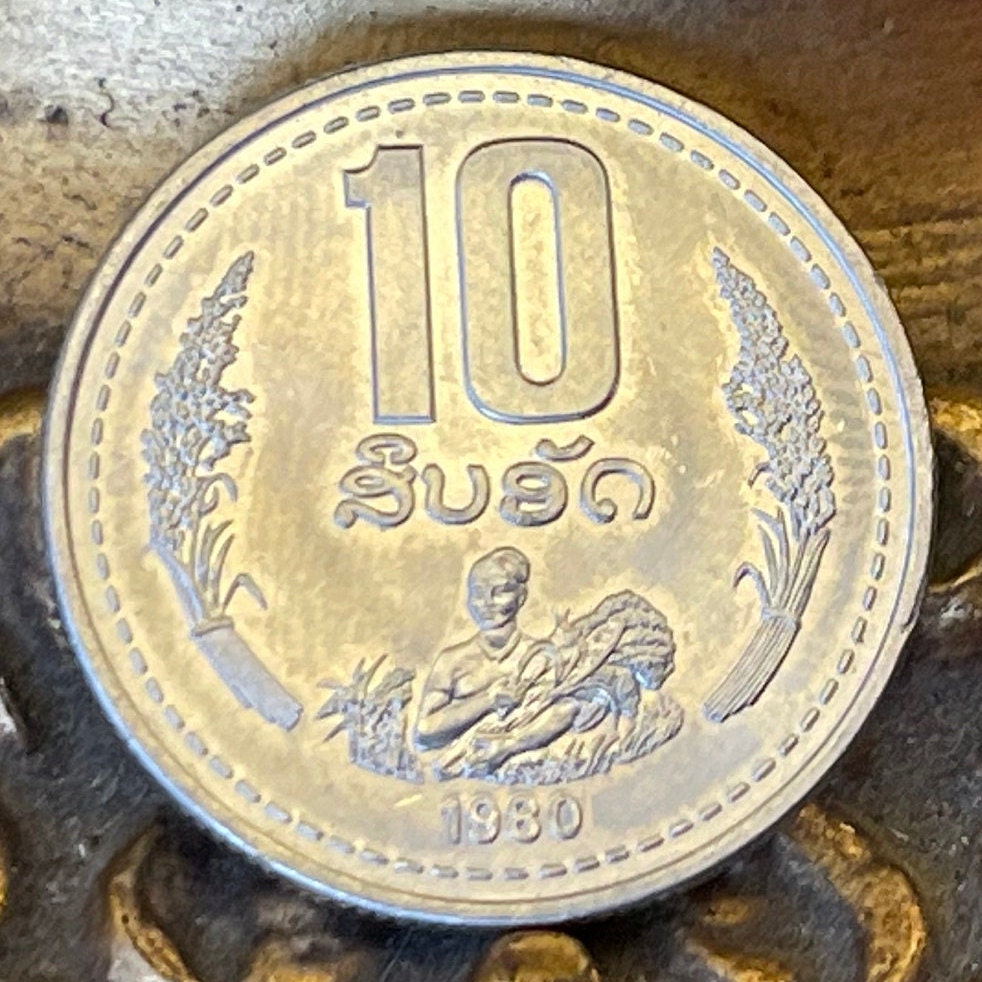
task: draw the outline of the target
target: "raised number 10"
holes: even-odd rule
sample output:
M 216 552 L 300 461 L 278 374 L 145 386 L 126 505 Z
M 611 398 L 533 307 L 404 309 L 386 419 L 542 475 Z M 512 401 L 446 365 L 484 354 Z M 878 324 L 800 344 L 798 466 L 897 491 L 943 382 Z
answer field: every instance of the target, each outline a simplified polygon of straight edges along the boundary
M 511 423 L 554 422 L 583 418 L 601 409 L 613 395 L 620 375 L 609 189 L 606 171 L 595 155 L 578 143 L 549 139 L 518 139 L 489 143 L 472 150 L 459 166 L 456 184 L 456 233 L 459 267 L 464 384 L 474 405 L 487 416 Z M 419 146 L 379 147 L 366 168 L 344 171 L 346 205 L 365 210 L 372 363 L 374 418 L 377 423 L 427 422 L 435 418 L 423 154 Z M 552 333 L 559 364 L 547 377 L 537 376 L 524 365 L 520 327 L 529 304 L 528 286 L 540 295 L 542 284 L 521 284 L 517 262 L 516 201 L 526 182 L 547 194 L 550 206 L 548 254 L 554 256 L 555 270 L 548 280 L 546 301 L 532 315 L 549 309 L 554 323 L 537 327 Z

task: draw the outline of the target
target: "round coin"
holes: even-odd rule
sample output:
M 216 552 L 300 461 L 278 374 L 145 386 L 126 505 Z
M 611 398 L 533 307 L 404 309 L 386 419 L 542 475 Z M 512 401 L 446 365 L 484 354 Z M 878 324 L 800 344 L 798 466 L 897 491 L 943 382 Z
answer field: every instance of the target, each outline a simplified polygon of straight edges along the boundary
M 228 841 L 310 889 L 390 913 L 471 924 L 540 923 L 591 914 L 686 884 L 761 833 L 810 789 L 847 745 L 885 685 L 916 612 L 931 530 L 931 455 L 925 408 L 907 342 L 886 294 L 858 247 L 812 190 L 772 153 L 718 114 L 645 80 L 582 62 L 527 54 L 459 53 L 399 60 L 318 81 L 264 108 L 194 155 L 150 199 L 104 261 L 79 311 L 50 401 L 45 468 L 47 532 L 65 619 L 95 692 L 127 742 L 180 803 Z

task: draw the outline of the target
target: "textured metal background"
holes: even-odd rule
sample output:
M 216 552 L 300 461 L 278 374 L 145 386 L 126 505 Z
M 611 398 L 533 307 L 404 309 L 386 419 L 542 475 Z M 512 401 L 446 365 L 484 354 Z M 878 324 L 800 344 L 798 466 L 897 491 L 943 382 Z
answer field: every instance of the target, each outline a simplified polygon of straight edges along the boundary
M 982 7 L 962 0 L 674 2 L 390 3 L 223 0 L 0 1 L 0 664 L 8 710 L 21 722 L 0 725 L 0 830 L 5 858 L 0 926 L 0 980 L 194 979 L 199 981 L 309 979 L 590 978 L 584 955 L 562 937 L 513 938 L 476 969 L 492 935 L 402 927 L 310 901 L 269 879 L 189 825 L 150 787 L 92 703 L 60 631 L 40 548 L 36 433 L 44 392 L 68 320 L 97 259 L 135 206 L 170 167 L 227 123 L 296 83 L 354 62 L 451 47 L 508 47 L 566 53 L 612 64 L 665 83 L 718 109 L 767 142 L 823 194 L 866 248 L 897 303 L 930 391 L 939 433 L 942 504 L 932 589 L 903 665 L 856 743 L 813 801 L 720 878 L 680 899 L 574 929 L 604 980 L 980 980 L 982 974 L 982 580 L 973 566 L 982 548 L 982 400 L 982 179 Z

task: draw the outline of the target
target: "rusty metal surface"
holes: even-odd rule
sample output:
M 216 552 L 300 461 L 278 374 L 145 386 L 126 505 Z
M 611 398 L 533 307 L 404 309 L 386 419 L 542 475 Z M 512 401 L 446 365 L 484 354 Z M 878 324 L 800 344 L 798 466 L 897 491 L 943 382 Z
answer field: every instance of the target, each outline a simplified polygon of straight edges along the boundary
M 185 3 L 158 7 L 113 0 L 76 5 L 5 3 L 0 34 L 0 669 L 8 691 L 0 734 L 0 816 L 4 867 L 0 929 L 0 979 L 407 979 L 543 979 L 566 958 L 586 979 L 594 969 L 603 980 L 976 980 L 982 976 L 982 660 L 982 579 L 977 516 L 982 478 L 982 157 L 982 12 L 969 3 L 675 3 L 421 4 Z M 895 299 L 933 398 L 941 487 L 933 582 L 905 660 L 857 742 L 809 804 L 717 879 L 677 899 L 569 930 L 594 962 L 590 970 L 565 939 L 495 942 L 492 934 L 400 927 L 308 899 L 258 872 L 185 821 L 150 785 L 98 713 L 62 635 L 40 546 L 37 429 L 54 358 L 86 277 L 125 217 L 173 164 L 227 122 L 293 84 L 354 61 L 446 47 L 491 45 L 560 51 L 613 64 L 666 83 L 721 110 L 773 146 L 823 194 L 865 246 Z

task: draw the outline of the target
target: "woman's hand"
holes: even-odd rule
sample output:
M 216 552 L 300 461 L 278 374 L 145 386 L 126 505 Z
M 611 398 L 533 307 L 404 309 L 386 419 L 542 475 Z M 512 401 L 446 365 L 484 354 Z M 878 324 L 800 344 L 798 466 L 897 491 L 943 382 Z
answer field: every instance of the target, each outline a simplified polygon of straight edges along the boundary
M 497 681 L 491 688 L 494 709 L 500 719 L 504 719 L 522 704 L 530 686 L 534 680 L 531 681 L 513 677 L 506 677 Z

